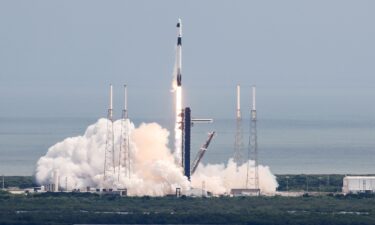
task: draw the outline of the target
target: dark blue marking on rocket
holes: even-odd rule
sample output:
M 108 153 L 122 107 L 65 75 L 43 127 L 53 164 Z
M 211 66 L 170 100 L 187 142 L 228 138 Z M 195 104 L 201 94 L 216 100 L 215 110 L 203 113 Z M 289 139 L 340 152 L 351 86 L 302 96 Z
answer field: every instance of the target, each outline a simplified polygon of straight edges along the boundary
M 182 73 L 178 72 L 177 79 L 177 86 L 181 86 L 181 74 Z

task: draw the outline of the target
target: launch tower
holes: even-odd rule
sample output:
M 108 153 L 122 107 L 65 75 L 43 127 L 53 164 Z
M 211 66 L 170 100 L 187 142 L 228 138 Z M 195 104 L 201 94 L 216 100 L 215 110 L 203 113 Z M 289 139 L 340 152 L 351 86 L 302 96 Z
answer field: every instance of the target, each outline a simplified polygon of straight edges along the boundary
M 104 169 L 104 175 L 103 177 L 104 185 L 108 179 L 108 177 L 115 174 L 115 160 L 114 153 L 115 149 L 114 142 L 114 130 L 113 123 L 114 125 L 113 118 L 113 88 L 111 83 L 110 88 L 110 96 L 109 100 L 110 102 L 107 117 L 107 128 L 106 143 L 105 148 Z
M 118 176 L 118 181 L 120 181 L 121 173 L 124 173 L 124 175 L 130 178 L 130 170 L 131 166 L 130 159 L 130 138 L 129 140 L 130 133 L 129 127 L 130 125 L 130 121 L 128 117 L 127 100 L 127 85 L 124 85 L 124 109 L 122 110 L 121 131 L 120 147 L 118 161 L 119 159 L 118 165 L 119 163 Z
M 252 88 L 252 106 L 250 112 L 250 128 L 249 143 L 248 148 L 249 146 L 248 156 L 249 160 L 247 166 L 247 171 L 246 188 L 254 190 L 260 193 L 259 184 L 258 160 L 258 153 L 257 132 L 257 121 L 256 100 L 256 88 L 254 85 Z
M 238 168 L 243 162 L 243 138 L 242 121 L 240 103 L 240 85 L 237 85 L 237 89 L 236 104 L 237 102 L 236 109 L 236 131 L 235 135 L 234 152 L 233 158 L 236 165 Z

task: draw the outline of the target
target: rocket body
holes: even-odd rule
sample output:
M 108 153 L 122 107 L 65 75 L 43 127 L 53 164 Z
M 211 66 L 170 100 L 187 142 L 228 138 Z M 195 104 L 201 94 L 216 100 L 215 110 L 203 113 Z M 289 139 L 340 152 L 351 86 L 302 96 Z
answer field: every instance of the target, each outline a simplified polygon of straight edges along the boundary
M 175 138 L 175 149 L 174 154 L 177 164 L 183 165 L 182 156 L 182 127 L 183 123 L 182 118 L 183 120 L 182 111 L 182 82 L 181 78 L 182 58 L 181 59 L 182 51 L 182 26 L 180 18 L 177 24 L 177 38 L 176 55 L 176 59 L 174 68 L 174 72 L 173 77 L 174 75 L 173 85 L 175 96 L 175 130 L 174 134 Z
M 181 57 L 182 53 L 182 26 L 181 19 L 179 19 L 176 28 L 177 26 L 177 40 L 176 57 L 176 65 L 177 71 L 176 78 L 177 86 L 181 86 L 181 82 L 182 76 L 181 77 L 182 61 Z

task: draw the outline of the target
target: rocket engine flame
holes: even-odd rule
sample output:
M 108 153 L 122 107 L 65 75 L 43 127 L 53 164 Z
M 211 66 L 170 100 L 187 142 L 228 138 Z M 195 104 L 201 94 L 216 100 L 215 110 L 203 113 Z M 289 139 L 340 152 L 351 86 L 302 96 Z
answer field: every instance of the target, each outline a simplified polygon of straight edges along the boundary
M 181 165 L 182 155 L 182 88 L 181 86 L 177 86 L 175 92 L 175 107 L 176 112 L 175 123 L 175 128 L 174 132 L 175 136 L 175 148 L 174 155 L 178 164 Z

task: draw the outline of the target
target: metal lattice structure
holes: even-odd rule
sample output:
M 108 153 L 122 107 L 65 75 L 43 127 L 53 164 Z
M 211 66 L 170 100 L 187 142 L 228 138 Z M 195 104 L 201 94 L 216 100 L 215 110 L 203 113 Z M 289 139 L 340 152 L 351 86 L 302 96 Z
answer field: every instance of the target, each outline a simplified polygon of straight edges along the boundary
M 204 144 L 202 146 L 198 152 L 195 158 L 195 159 L 191 165 L 191 175 L 193 175 L 198 167 L 205 153 L 206 152 L 209 145 L 212 139 L 215 134 L 215 131 L 208 133 L 208 138 Z
M 194 123 L 212 123 L 214 119 L 192 119 L 191 114 L 191 109 L 188 107 L 186 107 L 181 115 L 183 116 L 182 129 L 183 142 L 182 149 L 182 167 L 184 171 L 184 175 L 190 180 L 192 172 L 191 171 L 191 166 L 198 165 L 199 161 L 200 161 L 204 154 L 204 150 L 198 161 L 191 164 L 190 160 L 191 140 L 191 129 Z M 213 137 L 210 137 L 206 146 L 205 149 L 206 150 L 212 138 Z M 194 172 L 196 168 L 192 170 Z M 198 154 L 198 159 L 199 157 L 199 152 Z
M 247 189 L 251 189 L 259 191 L 259 181 L 258 160 L 258 153 L 257 132 L 257 115 L 255 98 L 256 92 L 255 86 L 253 86 L 252 89 L 252 95 L 253 99 L 252 106 L 250 113 L 251 116 L 250 121 L 250 131 L 248 149 L 248 158 L 249 160 L 247 166 L 247 172 L 246 187 Z
M 118 161 L 119 159 L 118 181 L 120 181 L 121 173 L 122 173 L 121 168 L 125 169 L 124 170 L 123 172 L 126 177 L 130 178 L 131 167 L 130 154 L 130 132 L 129 128 L 130 124 L 130 120 L 128 119 L 127 100 L 127 87 L 128 86 L 124 85 L 124 108 L 122 112 L 121 128 L 121 132 L 120 147 Z
M 236 117 L 236 129 L 234 147 L 234 152 L 233 159 L 237 166 L 238 167 L 242 164 L 244 160 L 243 153 L 243 147 L 244 149 L 243 142 L 243 136 L 242 121 L 240 105 L 240 85 L 237 85 L 237 98 Z
M 113 109 L 113 89 L 111 84 L 110 86 L 110 103 L 107 116 L 107 123 L 106 142 L 105 147 L 104 168 L 104 175 L 103 177 L 104 185 L 108 179 L 112 174 L 112 177 L 115 173 L 115 159 L 114 132 Z

